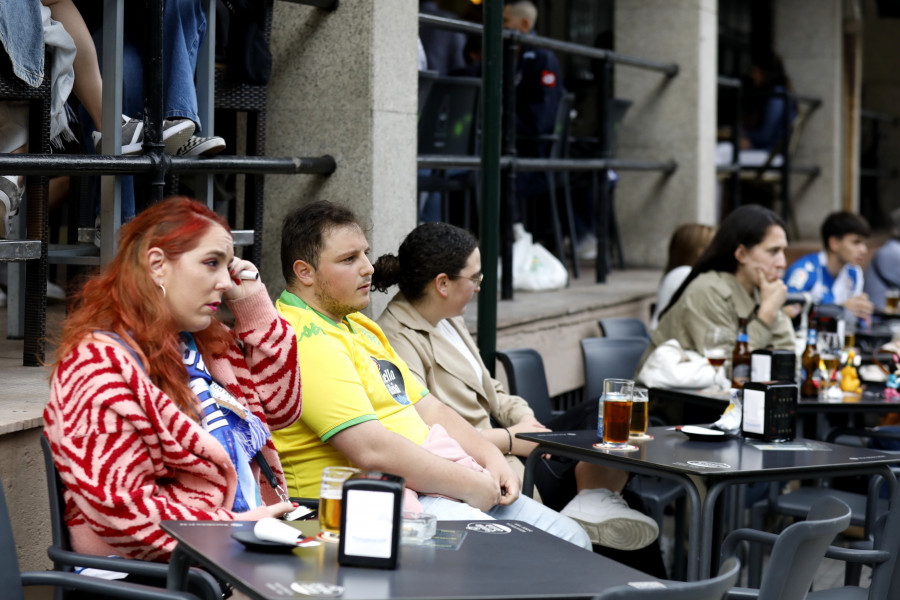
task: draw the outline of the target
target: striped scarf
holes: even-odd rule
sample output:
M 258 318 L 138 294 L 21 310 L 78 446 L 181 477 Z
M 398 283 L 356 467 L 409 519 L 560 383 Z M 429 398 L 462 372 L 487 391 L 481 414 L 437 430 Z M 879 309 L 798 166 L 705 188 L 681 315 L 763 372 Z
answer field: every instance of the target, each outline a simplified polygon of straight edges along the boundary
M 238 474 L 238 481 L 233 508 L 233 512 L 245 512 L 261 505 L 258 483 L 250 468 L 250 462 L 266 442 L 270 434 L 260 419 L 235 401 L 231 394 L 213 380 L 203 361 L 192 335 L 182 331 L 181 338 L 182 359 L 189 376 L 191 389 L 200 401 L 202 418 L 201 424 L 205 430 L 216 438 L 226 450 Z

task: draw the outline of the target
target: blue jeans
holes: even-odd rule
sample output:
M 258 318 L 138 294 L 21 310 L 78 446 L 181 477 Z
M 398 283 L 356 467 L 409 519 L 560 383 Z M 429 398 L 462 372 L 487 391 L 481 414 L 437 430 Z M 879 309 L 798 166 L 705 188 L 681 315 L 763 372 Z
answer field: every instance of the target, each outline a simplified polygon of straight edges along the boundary
M 467 504 L 439 497 L 420 496 L 419 500 L 425 512 L 435 515 L 438 520 L 490 520 L 497 519 L 522 521 L 553 535 L 588 550 L 592 549 L 591 541 L 584 529 L 573 520 L 549 508 L 526 496 L 520 496 L 511 506 L 496 505 L 486 513 Z
M 165 0 L 163 15 L 163 94 L 164 118 L 182 117 L 190 119 L 197 125 L 198 133 L 201 126 L 198 114 L 197 96 L 194 78 L 199 48 L 206 34 L 207 22 L 200 0 Z M 126 37 L 123 49 L 123 95 L 122 106 L 123 114 L 139 119 L 143 119 L 143 68 L 141 56 L 134 42 Z M 133 177 L 124 175 L 121 179 L 122 195 L 122 221 L 126 222 L 134 217 L 135 209 Z M 90 152 L 95 152 L 90 134 L 97 127 L 82 106 L 79 115 L 83 130 L 86 149 Z M 93 38 L 102 67 L 102 30 L 94 33 Z M 96 183 L 94 195 L 99 212 L 99 183 Z

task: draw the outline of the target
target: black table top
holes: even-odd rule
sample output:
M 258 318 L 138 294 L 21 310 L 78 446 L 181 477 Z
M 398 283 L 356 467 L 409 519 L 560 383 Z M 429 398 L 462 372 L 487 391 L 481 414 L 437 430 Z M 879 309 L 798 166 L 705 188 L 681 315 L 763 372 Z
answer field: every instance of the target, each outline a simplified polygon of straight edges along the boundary
M 547 448 L 579 453 L 586 459 L 604 454 L 604 461 L 619 463 L 627 470 L 629 465 L 640 465 L 658 470 L 710 478 L 726 478 L 730 476 L 751 476 L 758 473 L 770 478 L 776 474 L 790 475 L 794 473 L 800 478 L 804 471 L 822 470 L 851 472 L 863 463 L 870 465 L 900 463 L 900 456 L 865 448 L 846 446 L 805 439 L 779 444 L 759 442 L 740 438 L 729 438 L 722 441 L 691 441 L 685 435 L 669 427 L 652 427 L 647 432 L 654 436 L 653 440 L 632 442 L 640 448 L 631 452 L 593 449 L 592 445 L 598 441 L 596 431 L 585 431 L 517 434 L 519 438 L 539 443 Z
M 340 567 L 337 562 L 337 544 L 324 543 L 312 548 L 298 548 L 285 553 L 260 553 L 248 551 L 230 536 L 232 532 L 253 529 L 253 522 L 183 521 L 162 521 L 162 527 L 180 542 L 179 546 L 211 572 L 252 597 L 266 600 L 306 597 L 290 588 L 294 582 L 343 586 L 342 598 L 350 599 L 551 598 L 588 598 L 609 588 L 634 582 L 658 581 L 652 577 L 597 554 L 587 551 L 519 521 L 438 521 L 438 531 L 463 532 L 465 537 L 458 549 L 401 545 L 399 569 L 393 570 Z M 317 521 L 292 523 L 310 536 L 318 530 Z
M 797 406 L 797 414 L 811 414 L 823 412 L 832 413 L 862 413 L 866 412 L 883 413 L 900 412 L 900 401 L 894 400 L 885 400 L 883 393 L 883 385 L 869 385 L 859 397 L 845 396 L 841 402 L 826 401 L 816 397 L 801 397 Z M 725 394 L 698 390 L 679 388 L 650 388 L 650 400 L 673 401 L 688 403 L 693 405 L 723 410 L 728 406 L 729 399 Z

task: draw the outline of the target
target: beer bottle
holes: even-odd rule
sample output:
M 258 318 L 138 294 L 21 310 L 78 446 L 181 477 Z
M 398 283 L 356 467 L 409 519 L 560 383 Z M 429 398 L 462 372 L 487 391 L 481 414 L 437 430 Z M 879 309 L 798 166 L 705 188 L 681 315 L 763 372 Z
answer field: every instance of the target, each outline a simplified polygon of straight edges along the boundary
M 738 389 L 742 389 L 744 384 L 750 381 L 751 358 L 751 354 L 748 343 L 747 325 L 749 321 L 745 318 L 739 318 L 737 339 L 732 356 L 732 387 Z
M 802 372 L 801 395 L 808 397 L 815 397 L 818 393 L 818 389 L 816 384 L 815 375 L 818 369 L 819 357 L 817 349 L 817 325 L 815 319 L 810 319 L 807 334 L 807 342 L 806 347 L 801 357 Z

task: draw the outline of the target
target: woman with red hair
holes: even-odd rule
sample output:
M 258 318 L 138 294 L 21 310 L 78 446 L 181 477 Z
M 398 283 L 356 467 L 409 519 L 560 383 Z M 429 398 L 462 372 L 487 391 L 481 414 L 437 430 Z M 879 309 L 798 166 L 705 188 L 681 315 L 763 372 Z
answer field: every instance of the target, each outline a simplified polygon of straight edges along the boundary
M 67 319 L 52 372 L 50 398 L 44 414 L 44 430 L 66 489 L 66 520 L 75 551 L 160 561 L 167 560 L 176 543 L 158 525 L 163 519 L 254 520 L 286 513 L 293 507 L 281 488 L 275 489 L 264 475 L 269 470 L 283 487 L 283 473 L 268 430 L 287 426 L 301 416 L 300 385 L 294 331 L 277 313 L 252 263 L 235 257 L 231 232 L 223 219 L 201 203 L 185 198 L 172 198 L 148 208 L 121 229 L 119 251 L 110 264 L 85 285 Z M 234 331 L 214 318 L 224 298 L 235 317 Z

